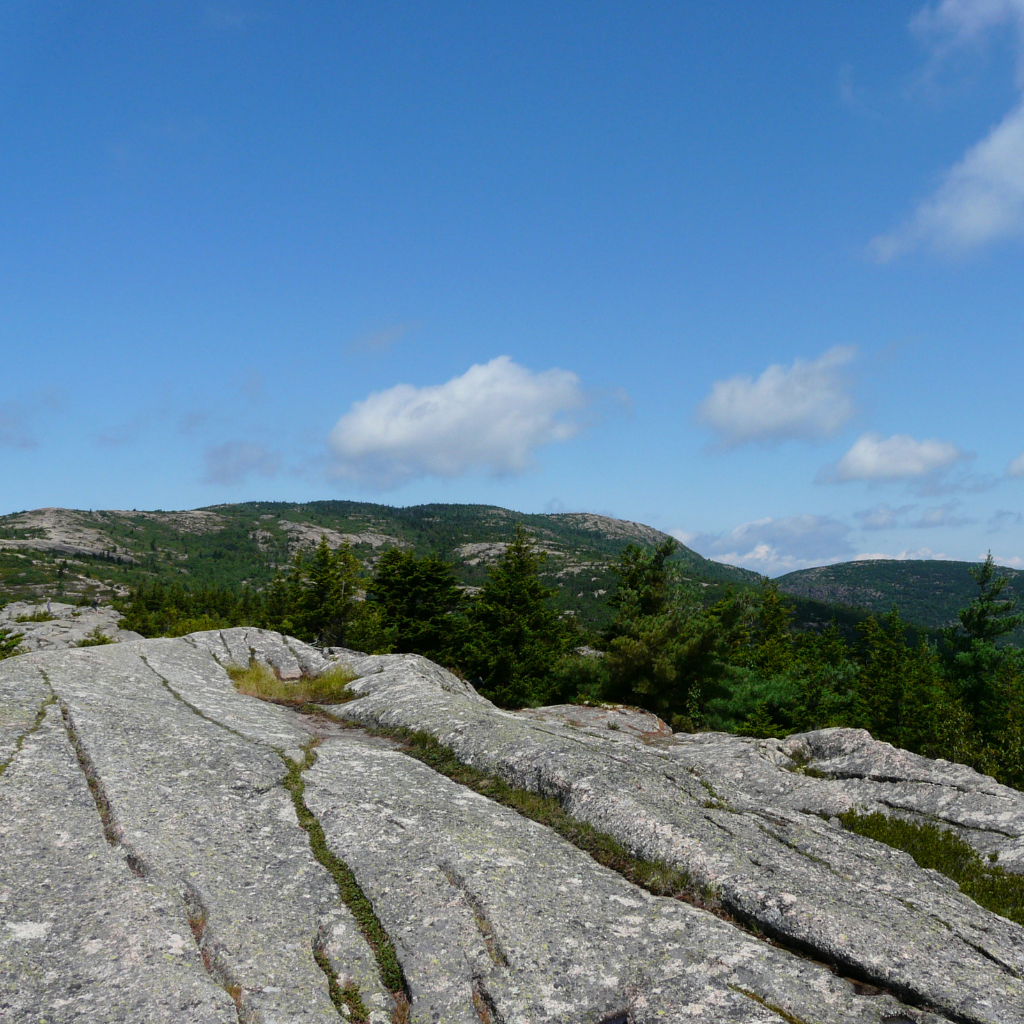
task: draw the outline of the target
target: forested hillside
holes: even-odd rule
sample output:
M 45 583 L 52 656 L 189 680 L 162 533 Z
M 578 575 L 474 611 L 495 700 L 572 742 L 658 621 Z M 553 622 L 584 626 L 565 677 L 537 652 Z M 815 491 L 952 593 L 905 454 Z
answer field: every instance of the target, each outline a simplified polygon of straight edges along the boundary
M 933 628 L 945 628 L 956 623 L 958 611 L 972 599 L 976 591 L 976 584 L 970 573 L 977 563 L 937 560 L 864 560 L 798 570 L 777 579 L 780 592 L 814 601 L 863 609 L 880 614 L 886 613 L 896 604 L 905 620 Z M 1011 597 L 1024 597 L 1024 572 L 1002 567 L 999 572 L 1007 579 L 1006 594 Z M 1024 627 L 1012 632 L 1008 639 L 1019 645 L 1024 643 Z
M 524 514 L 492 506 L 435 504 L 402 508 L 348 501 L 319 501 L 302 504 L 257 502 L 214 506 L 194 511 L 93 511 L 45 509 L 0 517 L 0 598 L 95 595 L 105 600 L 143 582 L 179 583 L 190 587 L 265 588 L 300 550 L 312 550 L 323 535 L 333 549 L 346 541 L 368 573 L 389 548 L 434 554 L 453 563 L 461 584 L 478 588 L 521 522 L 547 556 L 540 578 L 555 590 L 554 606 L 597 628 L 609 618 L 605 598 L 613 583 L 608 566 L 629 542 L 651 547 L 666 540 L 666 534 L 644 525 L 586 513 Z M 708 560 L 681 545 L 673 560 L 714 595 L 726 584 L 749 585 L 757 582 L 757 573 Z

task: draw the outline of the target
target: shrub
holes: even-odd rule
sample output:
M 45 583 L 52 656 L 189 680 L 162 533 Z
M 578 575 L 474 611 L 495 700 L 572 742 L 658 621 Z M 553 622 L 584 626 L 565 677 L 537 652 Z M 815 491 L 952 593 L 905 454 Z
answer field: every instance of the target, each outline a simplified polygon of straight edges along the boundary
M 272 669 L 252 659 L 247 667 L 228 666 L 227 671 L 237 689 L 240 693 L 273 703 L 295 706 L 311 703 L 335 704 L 349 701 L 358 697 L 347 686 L 356 677 L 342 666 L 337 666 L 316 677 L 303 677 L 296 681 L 282 681 Z

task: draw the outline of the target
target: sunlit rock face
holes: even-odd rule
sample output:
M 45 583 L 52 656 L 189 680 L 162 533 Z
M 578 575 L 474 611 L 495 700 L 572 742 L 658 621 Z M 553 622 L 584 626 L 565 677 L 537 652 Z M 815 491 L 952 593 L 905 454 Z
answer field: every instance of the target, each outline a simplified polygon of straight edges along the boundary
M 1024 929 L 973 904 L 953 883 L 898 852 L 841 828 L 836 815 L 851 809 L 875 810 L 947 826 L 1010 870 L 1023 870 L 1024 798 L 963 767 L 919 758 L 852 730 L 825 730 L 774 742 L 715 734 L 675 735 L 653 715 L 620 706 L 500 711 L 456 677 L 421 657 L 318 650 L 272 632 L 237 629 L 95 647 L 35 651 L 0 664 L 0 1021 L 238 1021 L 591 1022 L 629 1021 L 1014 1022 L 1024 1020 Z M 430 769 L 389 738 L 398 728 L 427 732 L 479 771 L 556 800 L 569 815 L 614 838 L 629 854 L 683 868 L 700 900 L 652 896 L 546 827 Z M 319 713 L 266 703 L 237 693 L 225 668 L 255 661 L 296 682 L 342 664 L 353 672 L 355 699 Z

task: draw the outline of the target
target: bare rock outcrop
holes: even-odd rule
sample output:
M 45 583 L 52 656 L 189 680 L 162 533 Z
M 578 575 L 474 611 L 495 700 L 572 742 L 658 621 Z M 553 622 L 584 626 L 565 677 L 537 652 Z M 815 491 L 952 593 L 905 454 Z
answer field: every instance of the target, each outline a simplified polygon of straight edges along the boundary
M 275 633 L 238 629 L 90 648 L 40 651 L 0 662 L 0 1021 L 259 1021 L 276 1024 L 335 1020 L 617 1024 L 664 1021 L 854 1024 L 1008 1024 L 1024 1019 L 1024 929 L 977 906 L 946 879 L 917 867 L 908 856 L 828 824 L 829 785 L 894 786 L 959 787 L 948 816 L 967 832 L 973 798 L 996 801 L 979 815 L 1015 813 L 1006 796 L 948 766 L 874 748 L 863 734 L 812 733 L 780 743 L 671 735 L 657 719 L 628 709 L 548 708 L 520 714 L 498 710 L 463 681 L 423 658 L 320 651 Z M 569 814 L 613 836 L 635 854 L 685 868 L 714 910 L 645 892 L 548 829 L 430 769 L 387 738 L 389 726 L 428 731 L 474 767 L 558 800 Z M 254 658 L 287 680 L 347 664 L 358 699 L 330 707 L 331 718 L 258 701 L 236 692 L 224 667 Z M 790 771 L 813 761 L 827 778 Z
M 99 635 L 113 642 L 142 639 L 141 635 L 133 631 L 121 629 L 119 624 L 123 615 L 106 605 L 95 609 L 51 601 L 49 614 L 44 603 L 18 601 L 0 607 L 0 628 L 23 635 L 19 646 L 26 651 L 63 649 L 94 641 Z M 36 620 L 31 617 L 46 613 L 53 617 Z

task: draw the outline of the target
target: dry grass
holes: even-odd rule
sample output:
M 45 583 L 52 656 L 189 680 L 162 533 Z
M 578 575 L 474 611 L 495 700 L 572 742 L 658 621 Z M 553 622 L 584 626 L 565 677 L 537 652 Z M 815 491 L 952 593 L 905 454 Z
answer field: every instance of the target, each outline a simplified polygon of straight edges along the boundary
M 313 678 L 304 677 L 294 681 L 282 681 L 272 669 L 251 659 L 248 667 L 228 666 L 227 671 L 238 692 L 269 702 L 291 706 L 300 706 L 306 704 L 336 704 L 348 702 L 358 696 L 348 688 L 355 676 L 341 665 Z

